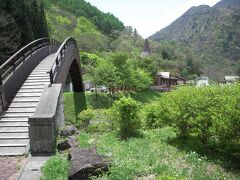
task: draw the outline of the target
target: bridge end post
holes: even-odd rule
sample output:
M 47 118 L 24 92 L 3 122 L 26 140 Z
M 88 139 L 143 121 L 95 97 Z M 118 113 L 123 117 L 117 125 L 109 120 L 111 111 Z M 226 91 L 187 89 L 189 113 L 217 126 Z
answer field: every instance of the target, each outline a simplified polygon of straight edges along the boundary
M 30 142 L 30 151 L 32 155 L 50 154 L 54 154 L 55 152 L 56 139 L 57 133 L 57 129 L 63 125 L 64 124 L 63 103 L 61 93 L 62 85 L 60 84 L 52 84 L 52 86 L 48 87 L 46 86 L 42 94 L 34 115 L 29 118 L 29 122 L 30 126 L 29 130 Z

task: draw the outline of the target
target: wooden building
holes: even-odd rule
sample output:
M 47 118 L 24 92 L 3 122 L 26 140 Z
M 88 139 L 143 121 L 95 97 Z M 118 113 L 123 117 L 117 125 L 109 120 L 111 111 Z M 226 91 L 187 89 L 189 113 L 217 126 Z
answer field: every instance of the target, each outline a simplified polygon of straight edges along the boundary
M 187 79 L 183 77 L 179 76 L 177 76 L 175 77 L 179 80 L 177 80 L 177 84 L 180 85 L 187 84 Z
M 172 85 L 177 85 L 178 78 L 172 76 L 171 77 L 169 72 L 168 72 L 162 72 L 158 73 L 155 79 L 155 85 L 153 86 L 166 87 L 170 87 Z

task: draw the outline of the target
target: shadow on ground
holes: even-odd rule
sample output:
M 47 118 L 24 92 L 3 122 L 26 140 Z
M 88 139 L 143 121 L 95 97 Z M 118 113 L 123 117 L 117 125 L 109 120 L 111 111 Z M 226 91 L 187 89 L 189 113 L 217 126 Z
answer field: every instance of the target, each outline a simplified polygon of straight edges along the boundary
M 195 152 L 199 154 L 199 155 L 203 157 L 207 157 L 207 159 L 218 164 L 219 164 L 227 170 L 236 174 L 240 175 L 240 144 L 236 144 L 225 146 L 220 147 L 214 146 L 204 146 L 195 139 L 194 138 L 190 139 L 191 138 L 185 139 L 181 137 L 177 137 L 168 141 L 169 144 L 174 146 L 183 151 L 190 152 Z

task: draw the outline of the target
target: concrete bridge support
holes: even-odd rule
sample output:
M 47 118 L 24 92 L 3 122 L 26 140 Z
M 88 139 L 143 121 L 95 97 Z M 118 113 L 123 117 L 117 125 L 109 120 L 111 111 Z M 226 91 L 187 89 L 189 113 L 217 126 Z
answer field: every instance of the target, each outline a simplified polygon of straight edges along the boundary
M 30 136 L 30 150 L 32 154 L 50 154 L 54 153 L 55 149 L 55 145 L 56 139 L 57 129 L 61 127 L 64 123 L 64 117 L 62 95 L 61 90 L 63 85 L 59 84 L 54 84 L 50 86 L 46 86 L 41 97 L 35 112 L 34 115 L 29 118 L 30 130 L 29 134 Z

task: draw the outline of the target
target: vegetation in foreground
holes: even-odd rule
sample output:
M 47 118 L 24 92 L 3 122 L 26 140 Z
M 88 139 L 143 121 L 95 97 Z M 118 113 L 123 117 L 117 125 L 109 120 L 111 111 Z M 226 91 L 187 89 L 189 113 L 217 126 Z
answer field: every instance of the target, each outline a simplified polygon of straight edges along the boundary
M 81 147 L 85 148 L 91 146 L 96 146 L 99 153 L 109 157 L 112 161 L 112 165 L 109 173 L 103 175 L 103 179 L 139 179 L 150 176 L 155 176 L 156 179 L 239 179 L 239 147 L 239 118 L 240 111 L 239 106 L 239 84 L 238 85 L 222 86 L 217 86 L 201 88 L 186 87 L 169 93 L 160 93 L 158 98 L 152 98 L 153 91 L 147 91 L 143 103 L 128 97 L 118 98 L 110 108 L 100 109 L 88 109 L 80 113 L 74 123 L 83 128 L 78 138 Z M 120 125 L 129 117 L 128 127 Z M 65 97 L 68 97 L 69 104 L 74 102 L 70 100 L 71 94 L 67 93 Z M 53 176 L 58 172 L 50 171 L 48 172 Z M 124 131 L 132 131 L 137 133 L 126 133 Z M 47 164 L 44 169 L 50 169 Z M 149 96 L 151 100 L 145 101 Z M 67 174 L 66 168 L 63 174 Z M 142 126 L 135 126 L 137 121 L 137 124 Z M 55 166 L 57 169 L 62 167 Z M 142 91 L 141 96 L 145 94 Z M 123 133 L 128 136 L 122 136 Z M 138 96 L 135 92 L 134 96 Z
M 80 146 L 84 148 L 96 145 L 99 153 L 108 157 L 113 161 L 109 173 L 103 175 L 102 179 L 141 179 L 153 175 L 157 179 L 212 179 L 237 179 L 237 177 L 230 173 L 225 171 L 221 166 L 217 165 L 203 156 L 198 155 L 195 151 L 184 151 L 174 146 L 169 142 L 177 136 L 175 128 L 170 127 L 166 127 L 160 129 L 150 130 L 142 132 L 143 136 L 140 138 L 132 138 L 127 141 L 123 141 L 119 139 L 116 133 L 105 133 L 101 135 L 95 134 L 82 133 L 79 137 Z M 42 170 L 44 175 L 42 179 L 67 179 L 68 167 L 65 165 L 69 162 L 60 155 L 52 157 Z

